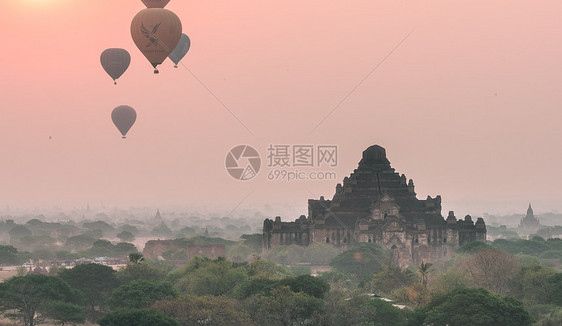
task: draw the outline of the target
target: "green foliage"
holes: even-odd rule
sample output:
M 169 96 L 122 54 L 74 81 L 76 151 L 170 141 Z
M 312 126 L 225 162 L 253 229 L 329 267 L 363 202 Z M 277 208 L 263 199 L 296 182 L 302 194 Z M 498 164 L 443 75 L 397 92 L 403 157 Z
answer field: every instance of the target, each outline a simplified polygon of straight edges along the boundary
M 272 248 L 267 254 L 267 258 L 279 264 L 292 265 L 300 263 L 304 261 L 303 257 L 304 255 L 305 248 L 301 246 L 297 245 L 290 245 L 286 246 L 277 246 Z
M 140 263 L 144 260 L 143 255 L 142 253 L 138 252 L 132 252 L 134 253 L 130 253 L 128 257 L 129 257 L 129 261 L 136 264 Z
M 320 243 L 315 243 L 305 248 L 303 258 L 305 262 L 309 262 L 313 265 L 329 265 L 332 260 L 340 253 L 338 249 L 334 246 L 330 244 Z
M 293 275 L 310 275 L 312 272 L 311 266 L 310 265 L 302 264 L 297 264 L 299 265 L 290 266 L 289 269 Z
M 163 281 L 154 281 L 141 280 L 137 281 L 133 281 L 129 284 L 125 284 L 114 290 L 109 300 L 109 306 L 113 309 L 117 309 L 121 308 L 125 309 L 142 308 L 146 308 L 152 303 L 158 300 L 173 299 L 178 296 L 178 292 L 173 287 L 171 283 Z
M 252 249 L 252 248 L 246 245 L 241 243 L 237 243 L 229 247 L 227 253 L 227 257 L 233 261 L 238 262 L 242 262 L 247 261 L 249 256 L 256 252 Z
M 553 269 L 544 267 L 540 265 L 531 265 L 529 266 L 523 266 L 516 275 L 512 283 L 513 283 L 512 292 L 513 296 L 529 304 L 547 304 L 551 302 L 550 291 L 552 285 L 549 281 L 556 273 Z
M 109 297 L 114 289 L 119 285 L 115 275 L 115 271 L 110 267 L 97 264 L 83 264 L 70 269 L 60 271 L 59 276 L 62 280 L 66 281 L 72 288 L 79 290 L 84 294 L 87 316 L 88 320 L 95 320 L 100 312 L 105 311 L 106 301 Z
M 175 326 L 179 326 L 179 323 L 174 319 L 165 315 L 165 314 L 158 310 L 152 309 L 130 309 L 126 310 L 119 310 L 111 312 L 106 315 L 98 322 L 100 326 Z
M 69 237 L 66 242 L 66 246 L 70 249 L 72 249 L 69 251 L 76 250 L 81 250 L 86 249 L 92 246 L 96 239 L 90 236 L 86 235 L 76 235 L 78 236 Z
M 141 261 L 139 262 L 129 262 L 126 266 L 122 268 L 117 272 L 116 277 L 120 284 L 126 284 L 138 280 L 158 281 L 163 280 L 166 276 L 166 271 L 159 268 L 155 266 L 151 262 L 147 261 Z M 138 259 L 138 257 L 135 253 L 130 255 L 134 255 L 133 259 Z M 141 254 L 141 259 L 143 259 Z
M 389 325 L 398 326 L 403 326 L 407 325 L 409 313 L 407 311 L 403 311 L 389 303 L 379 299 L 374 298 L 370 298 L 365 304 L 362 310 L 362 315 L 367 325 L 378 326 L 385 326 Z
M 156 237 L 166 238 L 174 236 L 173 235 L 173 233 L 171 229 L 163 222 L 161 222 L 161 224 L 153 228 L 151 234 Z
M 119 242 L 121 243 L 118 243 L 112 247 L 112 255 L 113 257 L 117 257 L 128 256 L 129 254 L 137 252 L 137 248 L 133 244 L 124 242 Z
M 116 235 L 121 241 L 126 242 L 130 242 L 135 240 L 135 237 L 133 233 L 129 231 L 122 231 Z
M 419 325 L 423 324 L 439 326 L 449 325 L 450 326 L 487 326 L 491 325 L 514 326 L 531 326 L 533 319 L 521 302 L 509 297 L 501 297 L 483 289 L 476 289 L 458 288 L 448 293 L 435 296 L 427 306 L 416 310 L 416 318 L 411 325 Z
M 481 250 L 490 249 L 494 247 L 486 243 L 478 241 L 473 241 L 475 242 L 470 242 L 462 246 L 458 249 L 457 248 L 457 253 L 464 254 L 472 254 L 477 252 Z
M 235 268 L 229 260 L 220 258 L 213 260 L 207 258 L 195 257 L 185 268 L 171 273 L 174 284 L 182 293 L 200 295 L 232 295 L 236 287 L 240 284 L 245 282 L 248 278 L 246 269 L 242 267 Z
M 208 325 L 237 326 L 241 325 L 248 326 L 255 326 L 248 313 L 241 310 L 237 301 L 233 299 L 223 296 L 199 296 L 186 295 L 174 300 L 164 300 L 156 302 L 153 307 L 163 312 L 167 315 L 179 321 L 180 325 Z
M 61 325 L 70 324 L 82 324 L 86 321 L 84 308 L 75 304 L 67 302 L 57 301 L 53 301 L 48 303 L 45 311 L 43 315 L 48 318 L 54 320 L 57 324 Z
M 379 269 L 377 272 L 372 275 L 371 279 L 363 283 L 363 287 L 367 289 L 372 293 L 388 295 L 402 287 L 409 286 L 415 283 L 417 276 L 411 270 L 405 269 L 404 270 L 397 266 L 388 266 L 388 267 Z
M 506 252 L 513 254 L 525 254 L 537 256 L 541 253 L 545 251 L 550 249 L 549 246 L 551 243 L 543 240 L 541 241 L 532 240 L 514 239 L 497 239 L 492 243 L 494 247 Z
M 379 245 L 372 243 L 360 243 L 337 256 L 332 260 L 331 265 L 336 271 L 346 274 L 350 279 L 358 281 L 365 280 L 382 267 L 388 255 L 387 251 L 383 250 Z
M 29 274 L 31 275 L 13 277 L 0 284 L 0 309 L 5 316 L 20 319 L 25 326 L 31 326 L 35 324 L 35 319 L 38 313 L 44 313 L 48 312 L 50 302 L 57 301 L 67 302 L 80 300 L 76 293 L 72 291 L 69 285 L 60 279 L 56 277 L 37 274 Z
M 259 278 L 257 279 L 252 279 L 242 284 L 236 293 L 238 298 L 244 299 L 249 297 L 253 295 L 259 294 L 268 295 L 279 283 L 280 281 L 267 279 Z
M 550 296 L 553 304 L 555 304 L 559 306 L 562 306 L 562 273 L 557 273 L 553 275 L 548 279 L 548 280 L 550 284 Z
M 18 252 L 16 248 L 12 246 L 8 245 L 0 245 L 0 265 L 14 265 L 19 263 L 20 262 L 18 258 Z
M 279 285 L 288 286 L 292 291 L 297 293 L 301 292 L 307 295 L 312 296 L 318 298 L 323 298 L 325 293 L 330 289 L 330 285 L 324 280 L 320 278 L 308 275 L 300 275 L 294 278 L 286 278 L 280 281 L 279 280 Z
M 272 261 L 266 260 L 262 258 L 258 255 L 254 255 L 254 257 L 247 268 L 248 277 L 251 279 L 267 279 L 278 280 L 292 275 L 289 269 L 281 265 L 276 264 Z
M 258 253 L 261 251 L 262 245 L 262 239 L 263 235 L 261 234 L 243 234 L 241 237 L 242 241 L 243 239 L 243 244 L 249 247 L 253 252 Z
M 83 222 L 82 227 L 87 229 L 94 230 L 100 230 L 104 232 L 109 232 L 114 230 L 113 226 L 112 226 L 106 222 L 102 221 L 96 221 L 92 222 Z
M 303 293 L 296 293 L 290 290 L 289 287 L 279 286 L 271 291 L 270 296 L 265 296 L 260 294 L 252 296 L 244 300 L 244 309 L 254 320 L 257 325 L 269 325 L 273 326 L 282 325 L 299 325 L 305 323 L 308 319 L 309 323 L 312 317 L 321 313 L 323 304 L 323 300 L 315 297 L 309 296 Z

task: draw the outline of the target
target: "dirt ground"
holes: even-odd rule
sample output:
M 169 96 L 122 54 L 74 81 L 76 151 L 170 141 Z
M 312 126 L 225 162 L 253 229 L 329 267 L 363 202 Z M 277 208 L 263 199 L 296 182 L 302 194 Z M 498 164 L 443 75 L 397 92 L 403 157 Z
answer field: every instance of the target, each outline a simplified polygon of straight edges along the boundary
M 0 282 L 2 282 L 6 279 L 11 277 L 17 275 L 17 271 L 16 270 L 18 266 L 4 266 L 3 266 L 1 271 L 0 269 Z

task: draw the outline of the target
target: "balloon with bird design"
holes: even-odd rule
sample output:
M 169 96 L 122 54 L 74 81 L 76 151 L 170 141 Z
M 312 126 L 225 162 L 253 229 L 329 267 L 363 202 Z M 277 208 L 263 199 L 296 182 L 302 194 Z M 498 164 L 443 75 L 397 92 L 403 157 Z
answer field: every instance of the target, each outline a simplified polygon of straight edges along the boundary
M 180 40 L 182 32 L 182 25 L 180 19 L 172 12 L 168 10 L 159 8 L 149 8 L 140 11 L 133 19 L 131 25 L 131 35 L 134 42 L 141 52 L 154 67 L 154 74 L 158 73 L 157 65 L 161 64 L 176 47 Z

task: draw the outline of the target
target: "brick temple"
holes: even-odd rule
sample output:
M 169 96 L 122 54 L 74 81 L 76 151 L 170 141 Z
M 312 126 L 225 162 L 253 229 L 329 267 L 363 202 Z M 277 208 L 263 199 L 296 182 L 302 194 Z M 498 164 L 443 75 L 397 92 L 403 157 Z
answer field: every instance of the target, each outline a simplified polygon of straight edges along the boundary
M 474 223 L 469 215 L 457 220 L 452 210 L 445 219 L 441 213 L 441 196 L 429 197 L 422 201 L 416 197 L 414 182 L 401 175 L 391 167 L 384 148 L 374 145 L 364 151 L 358 166 L 349 177 L 344 178 L 343 184 L 337 184 L 335 194 L 331 200 L 326 200 L 322 197 L 308 200 L 308 217 L 302 215 L 293 222 L 282 222 L 280 217 L 264 220 L 262 250 L 266 252 L 276 246 L 296 244 L 306 246 L 316 243 L 328 243 L 338 247 L 343 251 L 355 243 L 362 242 L 376 243 L 393 251 L 393 260 L 402 267 L 412 265 L 419 266 L 422 262 L 428 262 L 449 255 L 458 247 L 469 242 L 486 240 L 486 225 L 481 217 Z

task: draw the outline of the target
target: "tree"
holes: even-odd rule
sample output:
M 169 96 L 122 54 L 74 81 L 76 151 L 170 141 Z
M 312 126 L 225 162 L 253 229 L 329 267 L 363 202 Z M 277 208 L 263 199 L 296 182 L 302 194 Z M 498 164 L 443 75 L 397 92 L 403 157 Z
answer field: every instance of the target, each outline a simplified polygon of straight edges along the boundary
M 119 310 L 111 312 L 106 315 L 98 322 L 100 326 L 129 326 L 133 325 L 138 326 L 179 326 L 179 323 L 174 319 L 167 316 L 159 310 L 151 309 L 130 309 L 128 310 Z
M 37 322 L 37 313 L 41 314 L 48 311 L 48 304 L 53 301 L 62 301 L 66 302 L 73 301 L 80 301 L 79 297 L 70 287 L 67 283 L 56 277 L 37 274 L 22 276 L 16 276 L 9 279 L 0 284 L 0 308 L 5 316 L 9 317 L 20 318 L 25 326 L 34 326 Z
M 237 243 L 229 248 L 227 254 L 227 255 L 232 261 L 241 262 L 248 261 L 248 257 L 253 253 L 253 251 L 250 247 L 246 245 L 241 243 Z
M 315 243 L 305 248 L 303 256 L 305 261 L 309 262 L 313 265 L 329 265 L 332 260 L 340 253 L 338 249 L 334 246 L 330 244 L 320 243 Z
M 110 267 L 97 264 L 83 264 L 70 269 L 64 270 L 59 273 L 59 277 L 68 283 L 72 288 L 80 290 L 84 295 L 85 301 L 86 313 L 88 320 L 94 321 L 101 313 L 105 311 L 106 302 L 114 289 L 119 285 L 115 275 L 115 271 Z
M 131 253 L 137 252 L 137 249 L 134 244 L 124 242 L 120 242 L 113 246 L 113 253 L 112 251 L 113 256 L 117 256 L 118 257 L 123 256 L 127 256 Z
M 427 291 L 427 283 L 429 275 L 429 274 L 432 270 L 433 263 L 424 263 L 423 260 L 421 264 L 418 268 L 418 273 L 420 274 L 421 280 L 423 286 Z
M 78 236 L 73 236 L 68 238 L 66 242 L 66 245 L 72 250 L 77 250 L 77 251 L 85 249 L 90 247 L 93 245 L 92 244 L 97 240 L 92 237 L 85 235 L 76 235 Z
M 206 258 L 195 257 L 183 270 L 178 271 L 175 275 L 176 280 L 173 284 L 182 292 L 201 296 L 209 294 L 212 295 L 233 295 L 235 288 L 247 280 L 248 276 L 245 268 L 241 267 L 234 268 L 231 262 L 225 259 L 220 258 L 213 260 Z
M 457 253 L 464 254 L 472 254 L 477 252 L 481 250 L 492 249 L 494 247 L 486 243 L 479 241 L 474 241 L 466 244 L 457 249 Z
M 119 233 L 118 232 L 117 237 L 123 242 L 131 242 L 135 240 L 135 238 L 134 234 L 128 231 L 123 231 Z
M 132 252 L 134 253 L 130 253 L 128 257 L 129 257 L 129 261 L 132 263 L 139 264 L 144 261 L 143 254 L 139 252 Z
M 548 280 L 551 286 L 550 287 L 550 296 L 553 304 L 555 304 L 559 306 L 562 306 L 562 273 L 557 273 L 553 275 L 548 279 Z
M 366 279 L 382 267 L 387 255 L 385 251 L 379 246 L 373 243 L 361 243 L 335 257 L 332 261 L 331 264 L 336 270 L 345 274 L 350 278 L 359 281 Z
M 95 241 L 92 246 L 88 251 L 88 254 L 94 257 L 103 257 L 112 256 L 113 250 L 113 245 L 110 241 L 102 239 Z
M 255 325 L 248 313 L 241 310 L 236 300 L 223 296 L 199 296 L 186 295 L 174 300 L 164 300 L 158 301 L 152 306 L 178 321 L 180 325 L 210 325 L 233 326 L 244 325 L 250 326 Z
M 510 282 L 517 270 L 518 265 L 516 260 L 512 255 L 496 249 L 486 249 L 473 254 L 465 263 L 465 267 L 469 278 L 476 286 L 484 288 L 498 294 L 508 294 Z
M 130 262 L 124 267 L 117 272 L 116 276 L 120 284 L 126 284 L 136 280 L 143 280 L 156 281 L 163 280 L 166 275 L 166 271 L 156 267 L 152 263 L 143 260 L 137 263 Z M 140 259 L 143 259 L 142 254 Z
M 306 320 L 310 320 L 314 315 L 319 315 L 321 311 L 323 302 L 322 299 L 316 298 L 302 293 L 295 293 L 285 286 L 281 286 L 271 291 L 270 295 L 266 296 L 259 294 L 248 298 L 244 300 L 245 311 L 247 311 L 258 325 L 269 325 L 273 326 L 282 325 L 295 325 L 304 324 Z
M 294 278 L 287 278 L 280 281 L 279 284 L 284 286 L 288 286 L 292 291 L 297 293 L 300 292 L 304 293 L 304 294 L 318 298 L 323 298 L 325 293 L 330 290 L 330 285 L 324 280 L 320 278 L 309 275 L 300 275 Z
M 67 324 L 81 324 L 85 323 L 85 311 L 83 307 L 71 303 L 59 301 L 53 301 L 48 304 L 44 315 L 49 318 L 55 320 L 57 324 L 63 326 Z
M 544 267 L 540 265 L 523 266 L 517 273 L 513 279 L 513 284 L 511 293 L 517 298 L 523 301 L 534 305 L 539 304 L 547 304 L 551 303 L 550 291 L 553 285 L 548 281 L 552 276 L 556 274 L 555 269 Z
M 250 279 L 266 279 L 279 280 L 288 276 L 291 276 L 291 272 L 285 267 L 277 264 L 272 261 L 266 260 L 258 255 L 254 255 L 252 260 L 247 268 L 247 272 Z
M 484 289 L 476 289 L 458 288 L 448 293 L 435 296 L 427 306 L 416 310 L 416 318 L 412 321 L 411 325 L 421 325 L 478 326 L 500 325 L 505 326 L 530 326 L 534 320 L 524 307 L 522 303 L 510 297 L 502 297 L 492 293 Z
M 19 262 L 18 257 L 18 252 L 16 248 L 12 246 L 8 245 L 0 245 L 0 265 L 14 265 L 18 263 Z
M 368 290 L 372 293 L 389 295 L 400 288 L 409 286 L 415 283 L 417 278 L 414 272 L 408 269 L 402 269 L 399 267 L 394 265 L 390 265 L 385 268 L 382 268 L 372 275 L 371 279 L 363 284 L 364 288 Z
M 178 296 L 178 292 L 173 287 L 171 283 L 163 281 L 154 281 L 140 280 L 138 281 L 133 281 L 129 284 L 125 284 L 114 290 L 109 300 L 109 306 L 113 309 L 120 309 L 147 308 L 152 303 L 158 300 L 173 299 Z

